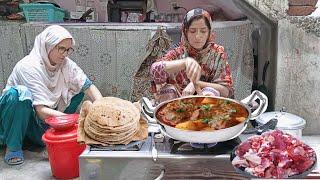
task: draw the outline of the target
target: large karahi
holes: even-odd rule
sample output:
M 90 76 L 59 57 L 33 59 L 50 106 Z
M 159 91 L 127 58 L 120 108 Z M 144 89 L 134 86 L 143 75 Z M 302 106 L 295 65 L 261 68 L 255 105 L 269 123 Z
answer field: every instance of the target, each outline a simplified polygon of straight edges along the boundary
M 140 120 L 140 111 L 134 104 L 129 101 L 114 97 L 105 97 L 100 100 L 95 101 L 94 103 L 90 103 L 89 101 L 85 101 L 82 106 L 79 119 L 78 142 L 83 142 L 87 144 L 99 144 L 103 145 L 122 144 L 127 144 L 132 141 L 136 140 L 140 140 L 147 136 L 147 127 L 146 123 Z

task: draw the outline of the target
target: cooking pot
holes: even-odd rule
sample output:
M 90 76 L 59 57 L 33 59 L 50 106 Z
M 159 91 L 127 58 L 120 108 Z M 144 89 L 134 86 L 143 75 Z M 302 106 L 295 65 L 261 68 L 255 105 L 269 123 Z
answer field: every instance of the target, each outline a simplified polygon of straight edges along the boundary
M 265 124 L 272 119 L 277 119 L 277 123 L 276 128 L 297 138 L 300 139 L 302 138 L 302 131 L 306 124 L 306 121 L 302 118 L 298 116 L 284 111 L 284 109 L 283 109 L 279 111 L 268 112 L 261 114 L 256 120 L 256 122 L 260 125 L 261 125 Z
M 159 124 L 163 134 L 171 138 L 185 142 L 202 143 L 212 143 L 226 141 L 234 138 L 238 136 L 246 129 L 248 121 L 256 119 L 260 114 L 264 113 L 268 105 L 268 100 L 267 96 L 259 91 L 253 91 L 251 95 L 240 101 L 232 99 L 222 97 L 204 96 L 190 96 L 182 97 L 166 101 L 161 103 L 155 107 L 153 107 L 149 99 L 143 97 L 141 102 L 142 104 L 142 113 L 147 119 L 149 123 L 155 123 Z M 248 117 L 242 122 L 234 126 L 222 129 L 210 131 L 196 131 L 179 129 L 168 125 L 157 119 L 156 115 L 159 109 L 163 106 L 170 102 L 178 101 L 182 99 L 191 98 L 198 98 L 201 97 L 217 99 L 221 99 L 239 104 L 243 108 L 245 108 L 248 113 Z M 258 107 L 253 111 L 252 105 L 258 103 Z M 259 102 L 255 101 L 259 98 Z

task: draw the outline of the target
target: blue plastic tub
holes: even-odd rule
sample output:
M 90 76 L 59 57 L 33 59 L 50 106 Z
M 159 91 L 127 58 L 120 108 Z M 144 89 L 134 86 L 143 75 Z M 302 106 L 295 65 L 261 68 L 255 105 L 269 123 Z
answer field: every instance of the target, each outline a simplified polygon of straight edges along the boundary
M 23 12 L 28 23 L 29 22 L 63 22 L 63 20 L 65 16 L 65 12 L 63 9 L 55 7 L 53 4 L 45 4 L 33 3 L 30 3 L 26 4 L 20 4 L 20 6 L 23 10 Z

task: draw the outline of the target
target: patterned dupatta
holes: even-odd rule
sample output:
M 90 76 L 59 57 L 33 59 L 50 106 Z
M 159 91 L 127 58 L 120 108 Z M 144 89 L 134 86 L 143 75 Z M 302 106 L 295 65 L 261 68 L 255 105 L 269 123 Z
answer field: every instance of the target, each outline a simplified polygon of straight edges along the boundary
M 219 59 L 221 58 L 221 54 L 216 51 L 213 50 L 212 46 L 215 46 L 214 40 L 213 23 L 210 14 L 206 11 L 202 9 L 197 8 L 190 11 L 185 15 L 182 26 L 182 33 L 180 46 L 183 50 L 183 54 L 180 55 L 180 58 L 193 57 L 200 64 L 202 69 L 203 69 L 202 74 L 201 80 L 208 82 L 209 82 L 218 77 L 214 77 L 219 66 Z M 207 41 L 203 49 L 202 50 L 198 50 L 192 47 L 188 41 L 187 36 L 187 30 L 188 30 L 186 26 L 189 22 L 194 16 L 202 16 L 206 18 L 209 22 L 210 24 L 210 33 L 208 37 Z

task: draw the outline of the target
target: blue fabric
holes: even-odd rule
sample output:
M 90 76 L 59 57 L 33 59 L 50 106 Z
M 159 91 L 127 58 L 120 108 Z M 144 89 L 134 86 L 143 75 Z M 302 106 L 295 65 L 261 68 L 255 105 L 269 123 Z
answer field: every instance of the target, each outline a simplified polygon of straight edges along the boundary
M 82 92 L 80 92 L 80 93 L 76 95 L 73 97 L 72 98 L 69 106 L 65 109 L 64 113 L 68 114 L 72 114 L 75 113 L 78 107 L 82 101 L 84 97 L 85 94 Z
M 8 149 L 11 151 L 21 150 L 22 146 L 22 142 L 24 137 L 27 132 L 27 128 L 31 117 L 33 113 L 32 100 L 27 100 L 19 101 L 19 92 L 15 88 L 11 88 L 4 93 L 4 94 L 0 99 L 0 133 L 1 137 L 0 142 L 2 144 L 6 144 Z M 24 94 L 26 93 L 21 93 Z
M 17 90 L 18 91 L 19 101 L 30 100 L 32 101 L 32 96 L 31 91 L 29 91 L 27 87 L 20 85 L 12 87 L 8 86 L 5 88 L 5 92 L 6 91 L 10 90 L 12 88 Z
M 93 84 L 92 81 L 87 78 L 83 86 L 81 91 L 84 92 L 85 91 Z
M 19 151 L 8 151 L 6 154 L 4 159 L 7 164 L 10 165 L 15 165 L 22 164 L 24 162 L 24 158 L 22 150 L 17 150 Z M 21 159 L 19 161 L 11 162 L 10 160 L 14 159 L 12 158 L 17 158 Z

